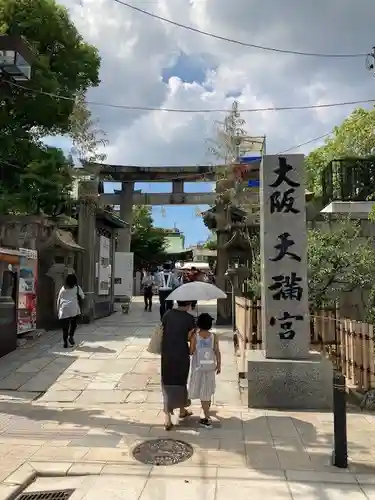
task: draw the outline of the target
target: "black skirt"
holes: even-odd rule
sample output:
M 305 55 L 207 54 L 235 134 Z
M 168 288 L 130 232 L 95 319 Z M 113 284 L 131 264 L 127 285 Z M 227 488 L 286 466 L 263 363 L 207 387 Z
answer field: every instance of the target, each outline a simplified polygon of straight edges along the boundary
M 161 365 L 161 376 L 164 405 L 164 411 L 171 413 L 173 413 L 173 409 L 186 407 L 189 403 L 188 398 L 187 384 L 190 365 L 190 360 L 189 356 L 185 359 L 167 356 L 162 356 Z

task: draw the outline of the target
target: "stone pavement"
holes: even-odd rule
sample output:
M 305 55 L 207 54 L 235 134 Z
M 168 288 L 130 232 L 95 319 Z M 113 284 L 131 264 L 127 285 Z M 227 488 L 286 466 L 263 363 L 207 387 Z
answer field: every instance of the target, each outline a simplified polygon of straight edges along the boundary
M 75 481 L 80 485 L 71 500 L 90 500 L 109 492 L 115 498 L 142 499 L 155 498 L 157 485 L 161 499 L 178 496 L 182 500 L 195 496 L 224 498 L 233 493 L 245 498 L 271 494 L 275 498 L 337 498 L 341 493 L 351 494 L 353 498 L 375 498 L 375 415 L 360 413 L 348 413 L 348 434 L 351 465 L 348 471 L 340 471 L 330 466 L 332 443 L 332 414 L 316 412 L 284 412 L 248 409 L 242 404 L 238 388 L 236 359 L 233 354 L 232 333 L 218 329 L 223 357 L 223 371 L 219 378 L 214 409 L 214 427 L 211 431 L 198 426 L 199 407 L 193 407 L 196 416 L 169 433 L 164 432 L 161 406 L 159 358 L 146 352 L 149 337 L 158 320 L 157 312 L 144 313 L 140 299 L 135 299 L 129 316 L 117 313 L 92 325 L 81 326 L 77 332 L 77 347 L 69 350 L 62 349 L 60 332 L 47 333 L 0 360 L 0 500 L 17 491 L 21 485 L 38 475 L 92 475 L 88 478 L 65 478 L 60 481 Z M 151 467 L 137 463 L 131 455 L 134 445 L 145 440 L 167 435 L 190 443 L 195 448 L 192 458 L 180 465 Z M 41 488 L 53 484 L 46 479 L 38 479 L 32 487 Z M 214 303 L 205 303 L 199 309 L 214 312 Z

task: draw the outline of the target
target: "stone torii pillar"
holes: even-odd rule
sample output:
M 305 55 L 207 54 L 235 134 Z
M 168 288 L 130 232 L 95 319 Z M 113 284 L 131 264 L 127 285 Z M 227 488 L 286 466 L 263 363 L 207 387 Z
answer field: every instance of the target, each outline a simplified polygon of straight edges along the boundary
M 80 284 L 85 292 L 84 309 L 82 314 L 84 323 L 90 323 L 95 318 L 95 265 L 96 233 L 96 222 L 98 191 L 97 180 L 81 181 L 79 185 L 78 197 L 80 201 L 79 207 L 77 243 L 84 248 L 85 252 L 78 256 L 78 275 L 80 279 Z
M 117 252 L 130 252 L 131 242 L 131 236 L 133 217 L 133 203 L 134 181 L 128 182 L 122 182 L 122 188 L 120 196 L 120 218 L 128 224 L 126 228 L 120 229 L 118 235 L 118 239 Z

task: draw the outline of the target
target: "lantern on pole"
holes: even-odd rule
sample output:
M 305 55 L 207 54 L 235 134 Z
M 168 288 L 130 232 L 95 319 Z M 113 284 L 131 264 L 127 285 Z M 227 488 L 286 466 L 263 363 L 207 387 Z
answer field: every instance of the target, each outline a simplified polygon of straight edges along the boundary
M 34 56 L 28 44 L 20 37 L 5 35 L 0 35 L 0 74 L 15 82 L 22 82 L 29 81 L 31 77 L 31 63 Z

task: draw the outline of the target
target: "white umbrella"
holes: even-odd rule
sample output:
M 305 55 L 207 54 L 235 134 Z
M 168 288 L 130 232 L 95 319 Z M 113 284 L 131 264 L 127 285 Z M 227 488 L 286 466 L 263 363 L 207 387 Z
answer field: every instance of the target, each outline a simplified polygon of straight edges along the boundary
M 204 282 L 197 281 L 184 284 L 179 287 L 172 292 L 167 298 L 167 300 L 180 301 L 195 301 L 204 300 L 223 299 L 228 296 L 223 291 L 214 285 Z

